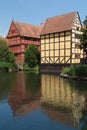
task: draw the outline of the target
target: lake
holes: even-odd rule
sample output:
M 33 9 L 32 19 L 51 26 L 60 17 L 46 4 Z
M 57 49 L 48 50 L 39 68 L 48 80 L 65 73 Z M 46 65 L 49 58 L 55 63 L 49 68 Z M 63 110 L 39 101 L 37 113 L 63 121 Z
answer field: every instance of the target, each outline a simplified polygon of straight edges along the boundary
M 64 79 L 57 75 L 47 74 L 32 74 L 20 72 L 16 72 L 18 73 L 0 73 L 0 130 L 87 130 L 87 82 L 85 81 L 76 81 L 72 80 Z

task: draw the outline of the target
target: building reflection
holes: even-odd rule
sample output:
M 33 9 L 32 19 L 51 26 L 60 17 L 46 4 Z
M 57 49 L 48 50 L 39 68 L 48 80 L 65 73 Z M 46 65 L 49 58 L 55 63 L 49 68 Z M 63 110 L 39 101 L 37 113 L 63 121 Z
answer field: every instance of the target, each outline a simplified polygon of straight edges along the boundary
M 10 90 L 15 82 L 15 73 L 9 73 L 9 74 L 5 72 L 1 73 L 0 74 L 0 103 L 6 101 L 8 97 L 8 94 Z M 4 77 L 4 78 L 3 79 L 3 77 Z
M 12 109 L 14 116 L 23 116 L 34 110 L 37 110 L 39 108 L 40 104 L 40 86 L 35 86 L 36 83 L 37 85 L 37 83 L 39 79 L 40 78 L 37 78 L 36 82 L 35 80 L 33 86 L 30 82 L 33 75 L 29 76 L 31 75 L 27 75 L 21 72 L 19 73 L 17 73 L 16 76 L 16 81 L 13 88 L 11 90 L 9 96 L 9 103 Z M 35 89 L 37 88 L 37 91 L 35 91 L 34 90 Z M 32 91 L 34 91 L 34 95 L 33 96 L 33 92 Z M 27 76 L 28 78 L 28 83 L 27 80 Z M 33 90 L 32 89 L 32 87 L 33 87 Z M 36 76 L 38 77 L 38 75 Z M 38 85 L 40 85 L 39 83 Z
M 79 127 L 81 119 L 84 123 L 84 120 L 83 111 L 87 110 L 87 88 L 87 84 L 85 84 L 85 87 L 81 82 L 76 84 L 76 81 L 75 83 L 65 79 L 63 79 L 55 75 L 46 75 L 42 74 L 41 77 L 39 76 L 40 75 L 26 74 L 19 72 L 21 73 L 16 73 L 14 77 L 16 77 L 15 78 L 14 86 L 10 88 L 9 95 L 9 105 L 10 105 L 13 112 L 14 116 L 24 116 L 28 114 L 30 112 L 39 109 L 41 106 L 42 111 L 52 120 L 65 125 L 69 125 Z M 80 87 L 78 87 L 83 85 L 85 89 L 86 87 L 86 91 Z M 41 79 L 41 83 L 40 81 L 40 77 Z M 80 90 L 79 88 L 80 88 L 82 89 Z
M 73 126 L 79 127 L 79 123 L 81 118 L 82 118 L 82 112 L 87 106 L 85 105 L 86 103 L 86 99 L 84 95 L 84 94 L 79 92 L 77 88 L 76 90 L 74 85 L 74 87 L 71 85 L 73 84 L 68 81 L 57 76 L 51 75 L 42 75 L 41 78 L 41 90 L 42 94 L 41 99 L 41 104 L 44 112 L 53 120 L 57 121 L 59 124 L 59 122 L 68 125 L 66 124 L 71 124 Z M 87 93 L 86 94 L 87 96 Z

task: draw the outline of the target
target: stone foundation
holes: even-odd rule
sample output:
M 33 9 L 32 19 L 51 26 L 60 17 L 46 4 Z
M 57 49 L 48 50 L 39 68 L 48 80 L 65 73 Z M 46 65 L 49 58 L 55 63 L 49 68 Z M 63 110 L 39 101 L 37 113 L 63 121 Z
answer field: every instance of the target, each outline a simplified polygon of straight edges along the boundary
M 71 65 L 72 64 L 41 64 L 41 72 L 44 73 L 59 73 L 60 74 L 62 69 L 65 67 L 67 67 Z

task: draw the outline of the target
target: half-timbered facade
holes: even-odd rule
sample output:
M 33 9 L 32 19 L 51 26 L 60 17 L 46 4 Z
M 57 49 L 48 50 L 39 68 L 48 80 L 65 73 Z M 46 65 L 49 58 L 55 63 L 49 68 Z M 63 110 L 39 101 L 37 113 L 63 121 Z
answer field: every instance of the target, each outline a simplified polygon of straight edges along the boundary
M 10 50 L 12 50 L 15 55 L 17 63 L 20 64 L 18 63 L 23 63 L 24 61 L 24 53 L 26 49 L 28 46 L 28 45 L 33 44 L 37 45 L 40 50 L 40 36 L 41 26 L 37 26 L 29 24 L 22 23 L 20 22 L 12 21 L 7 37 L 6 37 Z
M 66 64 L 79 63 L 81 58 L 83 57 L 83 54 L 81 50 L 80 49 L 80 43 L 81 25 L 82 27 L 80 19 L 78 12 L 72 12 L 74 13 L 70 13 L 54 17 L 50 18 L 47 19 L 41 32 L 41 63 L 42 67 L 44 64 L 45 66 L 49 64 L 49 65 L 56 64 Z

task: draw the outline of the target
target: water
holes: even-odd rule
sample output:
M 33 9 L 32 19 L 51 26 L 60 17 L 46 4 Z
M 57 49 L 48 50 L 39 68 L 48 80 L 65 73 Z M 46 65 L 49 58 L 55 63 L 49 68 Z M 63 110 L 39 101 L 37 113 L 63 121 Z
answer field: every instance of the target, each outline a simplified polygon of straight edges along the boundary
M 31 74 L 19 72 L 20 73 L 0 73 L 0 130 L 87 130 L 87 82 L 79 81 L 73 81 L 65 79 L 60 78 L 58 75 L 47 75 L 43 74 L 39 75 L 35 74 Z

